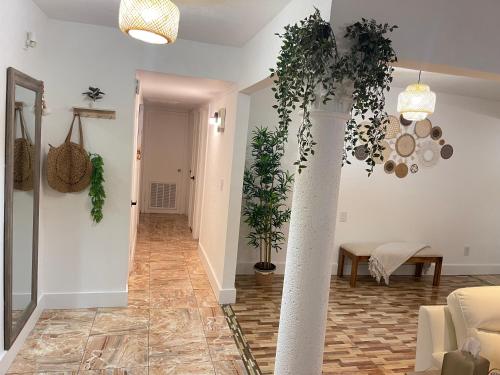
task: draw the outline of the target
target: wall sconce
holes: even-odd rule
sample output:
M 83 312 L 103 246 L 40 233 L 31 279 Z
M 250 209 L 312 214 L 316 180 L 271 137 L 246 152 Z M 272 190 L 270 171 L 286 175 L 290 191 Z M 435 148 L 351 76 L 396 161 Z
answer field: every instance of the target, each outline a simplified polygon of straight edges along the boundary
M 217 132 L 224 132 L 225 128 L 225 124 L 226 110 L 225 108 L 221 108 L 219 111 L 214 113 L 214 116 L 210 117 L 209 122 L 210 126 L 211 125 L 217 126 Z
M 36 36 L 34 32 L 27 32 L 25 46 L 25 50 L 27 50 L 30 48 L 35 48 L 37 45 L 37 40 Z

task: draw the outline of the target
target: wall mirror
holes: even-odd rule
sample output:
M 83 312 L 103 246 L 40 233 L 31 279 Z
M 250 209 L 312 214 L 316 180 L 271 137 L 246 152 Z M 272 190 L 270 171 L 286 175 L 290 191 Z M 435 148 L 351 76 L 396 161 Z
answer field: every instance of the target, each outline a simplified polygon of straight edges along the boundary
M 4 317 L 5 349 L 9 349 L 12 345 L 36 307 L 37 301 L 38 240 L 40 175 L 40 149 L 43 82 L 34 79 L 10 67 L 7 72 L 7 93 L 5 145 L 4 254 Z

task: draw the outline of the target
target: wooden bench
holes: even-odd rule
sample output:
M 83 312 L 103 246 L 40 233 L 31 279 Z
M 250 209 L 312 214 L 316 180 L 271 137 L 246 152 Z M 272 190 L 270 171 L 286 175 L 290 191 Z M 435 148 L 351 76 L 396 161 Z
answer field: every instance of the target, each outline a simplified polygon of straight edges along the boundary
M 350 279 L 350 287 L 356 287 L 357 276 L 358 272 L 358 267 L 361 262 L 368 262 L 372 251 L 382 243 L 353 243 L 340 245 L 339 252 L 337 276 L 342 278 L 344 274 L 344 268 L 345 258 L 349 257 L 352 263 Z M 435 263 L 435 268 L 433 282 L 433 286 L 439 286 L 440 282 L 443 258 L 440 254 L 428 246 L 417 253 L 405 262 L 405 264 L 413 264 L 416 266 L 415 271 L 415 277 L 420 279 L 425 264 L 430 264 Z

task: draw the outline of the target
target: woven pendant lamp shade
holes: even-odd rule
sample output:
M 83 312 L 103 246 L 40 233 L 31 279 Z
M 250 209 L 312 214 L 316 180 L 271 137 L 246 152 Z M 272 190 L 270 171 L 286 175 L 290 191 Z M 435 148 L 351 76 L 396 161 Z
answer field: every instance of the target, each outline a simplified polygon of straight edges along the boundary
M 400 93 L 398 97 L 398 103 L 397 110 L 406 120 L 415 121 L 420 121 L 425 119 L 426 117 L 434 112 L 436 101 L 436 97 L 435 93 L 431 91 L 428 85 L 420 84 L 419 83 L 407 86 L 406 90 Z
M 120 29 L 125 33 L 135 38 L 149 43 L 160 44 L 174 43 L 177 38 L 180 13 L 178 7 L 169 0 L 121 0 L 119 16 L 119 21 Z

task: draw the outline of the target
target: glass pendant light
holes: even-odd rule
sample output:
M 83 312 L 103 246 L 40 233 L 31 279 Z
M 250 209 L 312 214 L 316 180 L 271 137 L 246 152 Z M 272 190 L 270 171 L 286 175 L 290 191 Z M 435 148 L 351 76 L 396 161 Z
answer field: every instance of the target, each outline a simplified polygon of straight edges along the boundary
M 119 24 L 122 31 L 132 37 L 148 43 L 157 44 L 163 44 L 174 43 L 177 37 L 180 15 L 178 7 L 169 0 L 121 0 L 119 15 Z
M 407 86 L 406 90 L 399 94 L 398 99 L 397 111 L 406 119 L 412 121 L 420 121 L 425 119 L 426 117 L 434 112 L 436 100 L 436 94 L 430 90 L 430 86 L 420 83 L 421 73 L 420 70 L 419 75 L 418 83 Z

